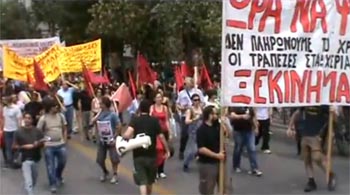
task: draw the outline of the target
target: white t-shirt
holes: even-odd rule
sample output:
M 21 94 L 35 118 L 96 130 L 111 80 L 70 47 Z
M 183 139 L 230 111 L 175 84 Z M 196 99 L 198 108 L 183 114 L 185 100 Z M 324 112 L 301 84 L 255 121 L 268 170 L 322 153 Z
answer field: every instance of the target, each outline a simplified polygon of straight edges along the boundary
M 258 107 L 260 108 L 256 108 L 256 114 L 257 120 L 266 120 L 270 118 L 269 108 L 267 107 Z
M 4 131 L 7 132 L 13 132 L 19 129 L 20 125 L 18 120 L 22 118 L 22 114 L 21 111 L 19 107 L 15 105 L 11 105 L 9 106 L 4 106 L 3 108 L 4 126 Z

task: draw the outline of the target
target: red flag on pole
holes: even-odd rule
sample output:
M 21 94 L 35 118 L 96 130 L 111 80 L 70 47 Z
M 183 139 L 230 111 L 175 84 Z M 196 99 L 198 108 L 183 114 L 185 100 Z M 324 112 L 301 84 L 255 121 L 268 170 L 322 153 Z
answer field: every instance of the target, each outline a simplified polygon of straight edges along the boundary
M 45 81 L 45 76 L 39 64 L 34 60 L 34 76 L 35 82 L 33 87 L 37 90 L 41 90 L 45 91 L 49 90 L 49 88 L 46 82 Z
M 125 111 L 132 103 L 133 99 L 128 88 L 125 83 L 122 83 L 122 84 L 117 90 L 111 97 L 112 102 L 113 101 L 117 101 L 119 103 L 118 106 L 118 111 L 121 112 Z
M 206 66 L 204 65 L 202 65 L 201 70 L 199 82 L 199 85 L 201 85 L 203 89 L 210 89 L 214 87 L 212 86 L 214 86 L 212 81 L 210 77 Z
M 146 83 L 150 83 L 153 85 L 155 80 L 157 79 L 157 73 L 153 71 L 149 64 L 147 60 L 142 54 L 138 54 L 137 60 L 139 61 L 137 62 L 138 68 L 137 67 L 138 74 L 138 79 L 141 85 Z
M 136 98 L 136 89 L 135 82 L 130 71 L 128 71 L 129 85 L 130 88 L 132 93 L 133 98 Z
M 82 72 L 84 80 L 84 83 L 89 96 L 92 97 L 96 96 L 95 95 L 94 90 L 91 83 L 91 79 L 89 75 L 88 70 L 84 64 L 82 64 L 83 68 L 82 70 L 83 70 Z
M 183 87 L 184 83 L 184 79 L 183 79 L 181 71 L 181 67 L 177 67 L 177 65 L 174 70 L 175 84 L 176 82 L 177 91 L 180 91 Z
M 180 70 L 182 77 L 193 77 L 194 72 L 193 68 L 187 65 L 185 61 L 182 61 L 180 66 Z

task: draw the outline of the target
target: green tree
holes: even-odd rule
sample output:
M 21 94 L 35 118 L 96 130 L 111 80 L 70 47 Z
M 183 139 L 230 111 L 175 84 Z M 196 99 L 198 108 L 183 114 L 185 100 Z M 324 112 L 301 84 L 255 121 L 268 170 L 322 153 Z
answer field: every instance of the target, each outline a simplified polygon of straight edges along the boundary
M 38 24 L 32 14 L 27 10 L 23 4 L 16 1 L 0 1 L 0 39 L 16 39 L 35 38 L 39 37 L 39 33 L 37 29 L 37 24 Z
M 94 4 L 98 2 L 97 0 L 71 1 L 63 1 L 55 0 L 47 1 L 37 0 L 33 0 L 32 6 L 33 14 L 36 16 L 37 20 L 47 25 L 49 30 L 49 34 L 52 36 L 56 35 L 58 30 L 60 36 L 62 40 L 65 40 L 68 45 L 80 43 L 89 40 L 94 37 L 89 36 L 86 31 L 88 24 L 92 18 L 88 11 L 92 6 Z

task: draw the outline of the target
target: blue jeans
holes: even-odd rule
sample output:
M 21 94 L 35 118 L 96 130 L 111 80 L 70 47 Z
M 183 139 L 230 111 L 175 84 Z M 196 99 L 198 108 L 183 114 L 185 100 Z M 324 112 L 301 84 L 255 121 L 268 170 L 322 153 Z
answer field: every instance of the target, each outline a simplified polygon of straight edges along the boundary
M 50 146 L 45 148 L 44 152 L 48 177 L 50 187 L 57 187 L 55 186 L 60 183 L 63 178 L 62 179 L 62 174 L 66 164 L 67 157 L 67 153 L 65 145 L 61 145 L 57 146 Z
M 14 133 L 16 132 L 8 132 L 4 131 L 4 135 L 5 149 L 6 157 L 7 159 L 6 163 L 7 165 L 11 165 L 13 162 L 13 147 L 12 149 L 14 138 Z
M 67 132 L 69 136 L 72 133 L 73 127 L 74 110 L 74 107 L 73 106 L 69 106 L 64 108 L 67 110 L 63 113 L 66 119 L 67 123 Z
M 38 177 L 38 173 L 37 162 L 30 160 L 25 160 L 22 164 L 22 172 L 24 179 L 25 189 L 28 195 L 34 195 L 33 190 L 34 187 L 36 183 Z
M 251 170 L 253 170 L 258 169 L 256 153 L 255 140 L 255 135 L 253 131 L 251 130 L 245 130 L 240 132 L 236 131 L 235 130 L 234 141 L 235 141 L 233 157 L 233 168 L 240 168 L 240 164 L 242 152 L 244 147 L 246 147 L 247 148 L 248 156 L 250 162 Z
M 189 166 L 189 163 L 195 159 L 198 150 L 197 145 L 195 135 L 189 135 L 187 142 L 185 151 L 184 152 L 184 166 Z

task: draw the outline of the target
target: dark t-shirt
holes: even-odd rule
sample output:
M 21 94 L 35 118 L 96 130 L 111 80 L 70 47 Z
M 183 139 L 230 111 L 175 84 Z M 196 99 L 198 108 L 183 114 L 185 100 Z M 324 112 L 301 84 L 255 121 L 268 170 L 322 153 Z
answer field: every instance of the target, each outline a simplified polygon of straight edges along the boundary
M 319 135 L 321 131 L 325 128 L 327 128 L 329 112 L 329 106 L 308 106 L 310 107 L 305 107 L 300 109 L 299 122 L 302 123 L 302 128 L 299 128 L 298 130 L 301 136 L 315 136 Z
M 219 153 L 220 151 L 220 125 L 216 124 L 212 126 L 210 126 L 203 122 L 201 126 L 198 128 L 197 133 L 197 144 L 198 148 L 205 147 L 212 151 L 212 152 Z M 219 160 L 200 154 L 199 155 L 199 162 L 204 163 L 211 163 L 211 164 L 220 162 L 219 161 Z
M 20 146 L 28 144 L 34 144 L 35 141 L 40 141 L 44 136 L 42 132 L 38 129 L 34 127 L 33 127 L 30 129 L 24 128 L 26 127 L 21 127 L 17 132 L 16 130 L 14 137 L 14 141 Z M 41 157 L 41 149 L 39 148 L 36 148 L 32 149 L 21 149 L 22 153 L 22 159 L 23 161 L 28 160 L 39 161 Z
M 156 150 L 156 141 L 157 137 L 161 132 L 161 128 L 158 120 L 154 117 L 147 115 L 140 115 L 142 116 L 135 117 L 132 119 L 129 125 L 134 129 L 134 137 L 139 134 L 144 133 L 150 137 L 152 145 L 147 148 L 148 149 L 140 148 L 133 150 L 133 156 L 134 158 L 141 157 L 147 157 L 156 158 L 157 153 Z
M 86 90 L 82 90 L 84 91 L 79 92 L 79 99 L 81 103 L 81 107 L 82 111 L 91 111 L 91 107 L 92 97 L 89 96 Z
M 254 111 L 252 108 L 244 107 L 233 107 L 229 109 L 230 114 L 232 111 L 238 115 L 248 114 L 252 117 L 251 118 L 247 120 L 243 119 L 232 119 L 231 121 L 231 125 L 233 126 L 235 131 L 251 131 L 253 127 L 253 123 L 252 119 L 254 116 Z

